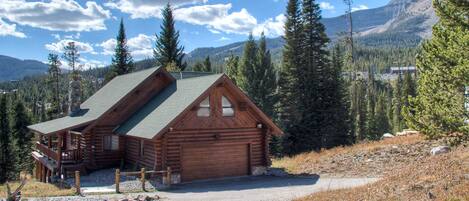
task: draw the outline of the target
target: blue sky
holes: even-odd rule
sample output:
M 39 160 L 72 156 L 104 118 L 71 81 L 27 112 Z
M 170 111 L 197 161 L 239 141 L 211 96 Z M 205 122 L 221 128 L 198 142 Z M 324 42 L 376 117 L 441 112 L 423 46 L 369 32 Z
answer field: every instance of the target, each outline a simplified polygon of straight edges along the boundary
M 110 63 L 120 17 L 124 19 L 129 46 L 136 61 L 151 56 L 154 43 L 154 34 L 160 32 L 160 9 L 168 0 L 97 0 L 93 1 L 71 0 L 0 0 L 0 54 L 11 56 L 22 59 L 33 59 L 45 61 L 49 52 L 59 54 L 64 45 L 69 41 L 75 41 L 81 53 L 82 61 L 86 68 L 106 65 Z M 263 30 L 268 37 L 277 37 L 283 33 L 283 24 L 286 0 L 239 0 L 235 1 L 217 0 L 171 0 L 177 21 L 176 27 L 180 32 L 181 44 L 185 46 L 185 51 L 188 52 L 198 47 L 219 46 L 239 41 L 245 40 L 250 31 L 257 37 Z M 345 7 L 342 0 L 319 0 L 322 11 L 323 17 L 334 17 L 344 13 Z M 354 9 L 369 9 L 385 5 L 390 0 L 354 0 Z

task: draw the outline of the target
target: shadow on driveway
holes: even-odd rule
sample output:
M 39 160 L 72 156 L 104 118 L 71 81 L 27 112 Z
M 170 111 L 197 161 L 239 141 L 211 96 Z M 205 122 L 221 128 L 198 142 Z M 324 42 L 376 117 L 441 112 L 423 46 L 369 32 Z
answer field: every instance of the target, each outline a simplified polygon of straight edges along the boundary
M 248 176 L 244 177 L 228 178 L 217 180 L 212 180 L 198 181 L 189 183 L 173 185 L 170 189 L 164 190 L 164 192 L 175 193 L 201 193 L 206 192 L 229 191 L 251 190 L 258 189 L 267 188 L 286 187 L 290 187 L 303 186 L 314 185 L 320 179 L 319 175 L 312 175 L 308 176 L 304 176 L 300 177 L 290 176 L 281 177 L 271 176 Z

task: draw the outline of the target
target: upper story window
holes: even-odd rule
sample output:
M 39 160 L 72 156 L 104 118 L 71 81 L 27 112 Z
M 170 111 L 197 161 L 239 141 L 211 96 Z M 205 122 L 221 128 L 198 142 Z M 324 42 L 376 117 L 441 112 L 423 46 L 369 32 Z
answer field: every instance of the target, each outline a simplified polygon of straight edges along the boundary
M 223 116 L 234 116 L 234 110 L 232 105 L 230 101 L 224 96 L 222 96 L 222 110 Z
M 204 99 L 199 105 L 198 111 L 197 112 L 197 116 L 202 117 L 209 117 L 210 115 L 210 98 L 208 97 Z

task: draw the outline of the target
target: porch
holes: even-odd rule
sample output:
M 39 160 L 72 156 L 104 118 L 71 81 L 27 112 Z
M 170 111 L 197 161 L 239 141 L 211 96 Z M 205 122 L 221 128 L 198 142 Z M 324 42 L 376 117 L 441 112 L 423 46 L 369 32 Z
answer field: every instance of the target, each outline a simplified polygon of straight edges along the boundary
M 66 177 L 67 171 L 82 170 L 84 157 L 83 150 L 82 137 L 81 133 L 73 131 L 68 131 L 64 132 L 56 133 L 46 135 L 38 133 L 37 138 L 38 139 L 35 145 L 36 150 L 32 154 L 36 161 L 36 179 L 43 182 L 49 182 L 52 176 L 59 176 L 64 175 Z

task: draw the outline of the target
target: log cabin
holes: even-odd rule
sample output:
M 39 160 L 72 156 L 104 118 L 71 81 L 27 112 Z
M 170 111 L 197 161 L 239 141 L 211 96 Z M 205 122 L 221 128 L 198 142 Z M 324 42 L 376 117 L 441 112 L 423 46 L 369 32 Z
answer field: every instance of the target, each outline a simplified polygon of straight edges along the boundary
M 164 170 L 169 166 L 173 171 L 171 183 L 187 182 L 204 179 L 263 174 L 270 164 L 269 143 L 272 135 L 281 135 L 282 131 L 241 90 L 224 74 L 184 73 L 170 74 L 163 68 L 152 68 L 116 77 L 83 102 L 76 104 L 72 102 L 80 99 L 70 98 L 71 104 L 70 115 L 33 125 L 27 127 L 39 136 L 33 156 L 35 160 L 35 175 L 38 180 L 46 182 L 51 178 L 78 170 L 84 173 L 105 168 L 119 167 L 130 164 L 134 167 L 144 167 L 149 170 Z M 71 86 L 80 86 L 72 83 Z

